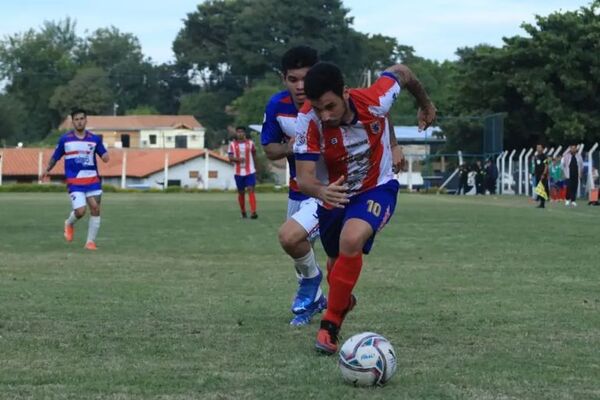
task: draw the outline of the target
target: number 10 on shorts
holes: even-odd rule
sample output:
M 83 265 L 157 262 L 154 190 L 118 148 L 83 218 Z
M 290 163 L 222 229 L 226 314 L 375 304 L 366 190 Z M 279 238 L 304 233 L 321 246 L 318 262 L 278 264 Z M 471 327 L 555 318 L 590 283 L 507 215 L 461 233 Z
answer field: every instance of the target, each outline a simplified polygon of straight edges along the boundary
M 367 201 L 367 211 L 372 214 L 376 217 L 379 217 L 381 212 L 381 208 L 380 204 L 371 199 Z

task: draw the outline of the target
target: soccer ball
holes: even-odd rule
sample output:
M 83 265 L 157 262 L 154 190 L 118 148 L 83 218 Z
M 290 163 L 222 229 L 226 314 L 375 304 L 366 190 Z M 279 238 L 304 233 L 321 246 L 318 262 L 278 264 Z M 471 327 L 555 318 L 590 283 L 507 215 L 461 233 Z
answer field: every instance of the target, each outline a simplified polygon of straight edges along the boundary
M 366 386 L 383 385 L 390 380 L 396 371 L 397 365 L 397 361 L 395 352 L 390 342 L 385 338 L 377 333 L 369 332 L 364 332 L 353 336 L 344 343 L 340 351 L 338 364 L 342 374 L 343 379 L 347 382 L 355 386 Z

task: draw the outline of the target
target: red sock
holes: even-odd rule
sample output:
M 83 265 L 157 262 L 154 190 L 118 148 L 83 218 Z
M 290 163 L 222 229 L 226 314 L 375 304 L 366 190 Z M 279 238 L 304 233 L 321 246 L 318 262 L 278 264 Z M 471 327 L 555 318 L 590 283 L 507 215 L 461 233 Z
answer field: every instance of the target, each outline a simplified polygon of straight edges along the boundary
M 244 193 L 238 193 L 238 202 L 242 213 L 244 213 L 246 212 L 245 205 L 245 197 Z
M 249 201 L 252 214 L 256 212 L 256 200 L 255 193 L 253 192 L 249 192 Z
M 326 267 L 327 265 L 327 280 L 329 287 L 331 284 L 330 279 L 332 271 L 333 271 L 333 267 L 337 259 L 338 258 L 333 259 L 328 257 Z
M 350 303 L 350 297 L 353 289 L 359 277 L 362 266 L 362 254 L 351 256 L 340 254 L 336 260 L 329 278 L 329 289 L 327 310 L 323 319 L 332 322 L 340 327 L 343 320 L 345 311 Z

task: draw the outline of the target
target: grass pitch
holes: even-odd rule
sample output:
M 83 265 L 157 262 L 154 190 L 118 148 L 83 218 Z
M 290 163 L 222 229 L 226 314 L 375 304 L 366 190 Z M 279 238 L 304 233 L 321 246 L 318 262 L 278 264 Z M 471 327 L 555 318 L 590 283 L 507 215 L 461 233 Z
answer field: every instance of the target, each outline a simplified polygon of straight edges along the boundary
M 101 226 L 97 253 L 83 250 L 88 219 L 77 223 L 74 243 L 65 244 L 62 237 L 62 225 L 70 204 L 65 194 L 26 194 L 0 193 L 0 399 L 547 399 L 600 399 L 600 267 L 598 245 L 600 209 L 584 206 L 574 209 L 552 204 L 548 210 L 537 210 L 524 198 L 400 195 L 396 215 L 376 240 L 356 290 L 360 302 L 344 324 L 343 337 L 367 330 L 383 334 L 393 343 L 399 358 L 399 371 L 384 388 L 356 389 L 343 384 L 334 357 L 319 356 L 312 350 L 318 322 L 301 329 L 288 327 L 290 302 L 296 285 L 290 260 L 278 246 L 276 231 L 285 214 L 286 197 L 278 194 L 258 194 L 259 220 L 241 220 L 234 194 L 105 194 Z M 324 264 L 324 252 L 317 246 L 318 259 Z

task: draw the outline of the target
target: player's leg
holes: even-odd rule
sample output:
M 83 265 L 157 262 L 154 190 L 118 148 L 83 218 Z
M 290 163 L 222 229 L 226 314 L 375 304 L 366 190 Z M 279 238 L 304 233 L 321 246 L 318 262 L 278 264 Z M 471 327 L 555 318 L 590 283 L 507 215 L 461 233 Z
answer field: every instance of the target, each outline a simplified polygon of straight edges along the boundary
M 255 189 L 256 181 L 255 174 L 251 174 L 246 177 L 246 186 L 248 193 L 249 200 L 251 212 L 251 218 L 254 219 L 258 218 L 257 212 L 257 206 L 255 194 Z
M 321 323 L 321 328 L 318 333 L 316 345 L 317 349 L 327 354 L 334 354 L 337 350 L 337 335 L 346 315 L 354 306 L 356 299 L 351 293 L 358 280 L 362 267 L 362 254 L 369 254 L 375 235 L 389 220 L 395 209 L 398 187 L 397 181 L 393 181 L 387 184 L 372 189 L 353 198 L 347 206 L 342 228 L 339 237 L 339 251 L 328 280 L 330 284 L 328 298 L 328 307 Z
M 237 189 L 238 202 L 242 216 L 242 218 L 247 218 L 247 215 L 245 205 L 245 176 L 236 175 L 234 176 Z
M 87 192 L 86 197 L 87 204 L 90 210 L 90 216 L 88 224 L 88 234 L 85 247 L 90 250 L 96 250 L 96 240 L 97 234 L 99 230 L 101 222 L 100 211 L 101 197 L 102 191 L 98 189 L 97 191 Z
M 85 196 L 84 192 L 70 192 L 69 195 L 72 205 L 72 210 L 68 217 L 65 221 L 64 226 L 64 236 L 66 241 L 70 242 L 73 240 L 74 232 L 74 224 L 85 215 L 86 209 L 86 205 Z
M 317 202 L 313 198 L 302 201 L 290 200 L 288 204 L 288 220 L 279 228 L 279 240 L 282 247 L 294 260 L 294 266 L 299 278 L 299 286 L 292 305 L 292 312 L 297 315 L 292 321 L 291 325 L 303 325 L 308 324 L 314 315 L 326 308 L 326 300 L 322 293 L 320 285 L 322 280 L 322 273 L 316 259 L 311 242 L 315 240 L 318 233 Z

